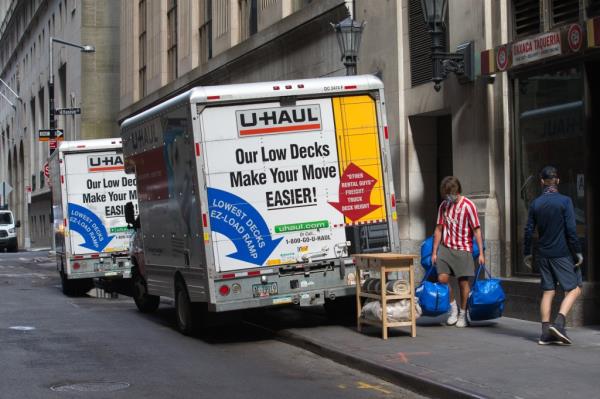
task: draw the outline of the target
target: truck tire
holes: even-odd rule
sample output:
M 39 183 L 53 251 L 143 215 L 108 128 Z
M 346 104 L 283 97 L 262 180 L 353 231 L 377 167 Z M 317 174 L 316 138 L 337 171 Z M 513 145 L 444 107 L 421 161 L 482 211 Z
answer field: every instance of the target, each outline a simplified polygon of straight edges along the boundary
M 87 292 L 93 288 L 93 279 L 81 279 L 71 280 L 67 279 L 66 275 L 61 271 L 60 273 L 62 290 L 63 294 L 67 296 L 74 297 L 79 297 L 84 296 Z
M 332 320 L 341 321 L 354 320 L 356 317 L 357 308 L 356 305 L 356 298 L 353 296 L 348 296 L 344 297 L 339 297 L 334 300 L 325 299 L 324 308 L 328 318 Z
M 154 312 L 158 309 L 160 301 L 160 296 L 150 295 L 147 292 L 147 285 L 145 280 L 143 276 L 135 269 L 132 273 L 132 284 L 133 298 L 136 305 L 139 311 L 143 313 L 150 313 Z
M 176 317 L 177 329 L 183 334 L 188 336 L 196 334 L 199 331 L 200 327 L 201 316 L 199 306 L 190 301 L 186 286 L 182 280 L 178 278 L 175 282 L 175 299 Z
M 18 242 L 15 242 L 13 246 L 10 248 L 10 252 L 18 252 L 19 250 Z

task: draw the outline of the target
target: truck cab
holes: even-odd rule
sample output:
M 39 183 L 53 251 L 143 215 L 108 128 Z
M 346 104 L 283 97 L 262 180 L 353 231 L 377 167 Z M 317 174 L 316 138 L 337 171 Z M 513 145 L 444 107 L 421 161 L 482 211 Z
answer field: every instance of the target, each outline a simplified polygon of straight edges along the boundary
M 13 214 L 10 210 L 0 210 L 0 250 L 6 249 L 12 252 L 18 252 L 18 241 L 16 229 L 21 226 L 20 220 L 15 220 Z

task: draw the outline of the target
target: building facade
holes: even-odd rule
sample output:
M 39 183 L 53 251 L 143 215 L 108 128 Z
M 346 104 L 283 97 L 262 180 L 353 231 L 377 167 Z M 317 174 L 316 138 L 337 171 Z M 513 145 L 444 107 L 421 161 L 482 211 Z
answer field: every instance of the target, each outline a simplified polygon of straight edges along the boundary
M 49 247 L 52 240 L 52 226 L 50 192 L 43 170 L 49 153 L 49 144 L 38 142 L 38 130 L 49 128 L 49 74 L 54 73 L 54 96 L 56 108 L 81 108 L 81 115 L 56 115 L 57 128 L 62 129 L 66 140 L 112 137 L 118 135 L 119 62 L 119 18 L 121 7 L 120 0 L 12 0 L 3 2 L 4 13 L 0 15 L 0 78 L 18 94 L 20 99 L 15 98 L 4 85 L 1 92 L 15 105 L 14 109 L 6 99 L 0 97 L 0 182 L 5 181 L 12 187 L 12 192 L 1 200 L 3 205 L 7 205 L 22 223 L 19 233 L 20 247 Z M 83 54 L 79 49 L 55 42 L 50 50 L 50 37 L 77 44 L 89 44 L 95 47 L 95 53 Z M 53 64 L 50 66 L 50 51 L 53 51 Z
M 451 74 L 437 93 L 432 87 L 431 40 L 422 15 L 421 0 L 376 1 L 366 0 L 153 0 L 137 0 L 122 3 L 120 121 L 193 86 L 345 75 L 336 38 L 331 26 L 350 15 L 357 21 L 366 21 L 357 72 L 377 74 L 384 82 L 395 181 L 396 203 L 403 252 L 418 254 L 422 240 L 433 232 L 437 208 L 440 202 L 438 184 L 445 175 L 456 175 L 461 179 L 464 193 L 477 205 L 485 239 L 488 264 L 493 274 L 503 277 L 508 295 L 507 314 L 537 321 L 539 292 L 536 270 L 523 270 L 520 250 L 524 207 L 535 191 L 535 170 L 543 163 L 555 163 L 569 175 L 564 189 L 572 193 L 582 222 L 578 226 L 587 249 L 587 265 L 593 265 L 590 180 L 580 169 L 571 169 L 569 162 L 590 158 L 578 149 L 564 164 L 556 160 L 561 143 L 552 151 L 542 152 L 540 145 L 522 141 L 523 123 L 528 131 L 540 128 L 581 130 L 586 123 L 584 115 L 541 122 L 535 112 L 544 101 L 554 104 L 550 98 L 540 98 L 542 81 L 555 82 L 541 92 L 584 110 L 590 85 L 584 66 L 576 53 L 570 61 L 580 66 L 559 69 L 565 59 L 555 60 L 556 66 L 542 60 L 537 72 L 482 74 L 479 70 L 481 52 L 535 33 L 522 27 L 523 22 L 537 24 L 538 34 L 588 18 L 597 6 L 595 0 L 449 0 L 445 45 L 448 51 L 455 51 L 459 45 L 469 42 L 473 45 L 477 72 L 474 79 L 463 79 Z M 588 310 L 597 303 L 596 273 L 586 273 L 586 292 L 573 314 L 575 324 L 598 321 Z M 569 138 L 571 146 L 577 146 L 583 136 L 579 133 Z M 555 77 L 539 79 L 549 70 L 556 67 Z M 531 111 L 529 119 L 520 123 L 518 114 Z M 538 133 L 531 133 L 533 143 L 541 143 Z M 528 197 L 518 200 L 525 189 Z M 591 145 L 595 139 L 585 136 Z M 525 161 L 523 147 L 529 155 Z

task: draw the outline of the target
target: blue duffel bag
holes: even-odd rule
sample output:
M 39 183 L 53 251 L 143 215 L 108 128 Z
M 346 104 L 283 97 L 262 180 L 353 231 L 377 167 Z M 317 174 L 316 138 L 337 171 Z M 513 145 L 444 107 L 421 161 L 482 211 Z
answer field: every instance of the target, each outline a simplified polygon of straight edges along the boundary
M 504 309 L 505 295 L 501 285 L 501 280 L 496 278 L 492 278 L 490 273 L 484 265 L 479 265 L 468 300 L 467 306 L 470 320 L 475 321 L 491 320 L 501 317 Z M 479 280 L 479 276 L 482 270 L 487 274 L 488 278 Z
M 417 288 L 415 293 L 422 310 L 422 315 L 435 317 L 448 312 L 450 305 L 450 293 L 448 285 L 436 282 L 426 281 L 434 269 L 436 267 L 430 267 L 427 271 L 423 279 Z

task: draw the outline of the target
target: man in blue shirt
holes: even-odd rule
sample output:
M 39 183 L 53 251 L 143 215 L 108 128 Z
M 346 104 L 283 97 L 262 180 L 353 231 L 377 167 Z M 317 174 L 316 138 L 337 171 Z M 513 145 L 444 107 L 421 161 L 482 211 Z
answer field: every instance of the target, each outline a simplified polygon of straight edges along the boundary
M 572 200 L 568 197 L 559 193 L 557 188 L 559 183 L 558 172 L 556 168 L 551 166 L 547 166 L 542 169 L 540 175 L 543 193 L 533 201 L 530 205 L 524 240 L 524 263 L 531 268 L 532 261 L 531 248 L 532 235 L 536 227 L 538 232 L 537 248 L 535 260 L 540 270 L 543 294 L 540 307 L 542 326 L 542 333 L 538 343 L 544 345 L 555 343 L 569 346 L 572 342 L 566 333 L 565 319 L 573 304 L 581 292 L 582 275 L 579 267 L 583 261 L 581 246 L 576 231 L 576 224 Z M 551 306 L 557 285 L 561 286 L 564 291 L 565 295 L 554 323 L 550 323 Z

